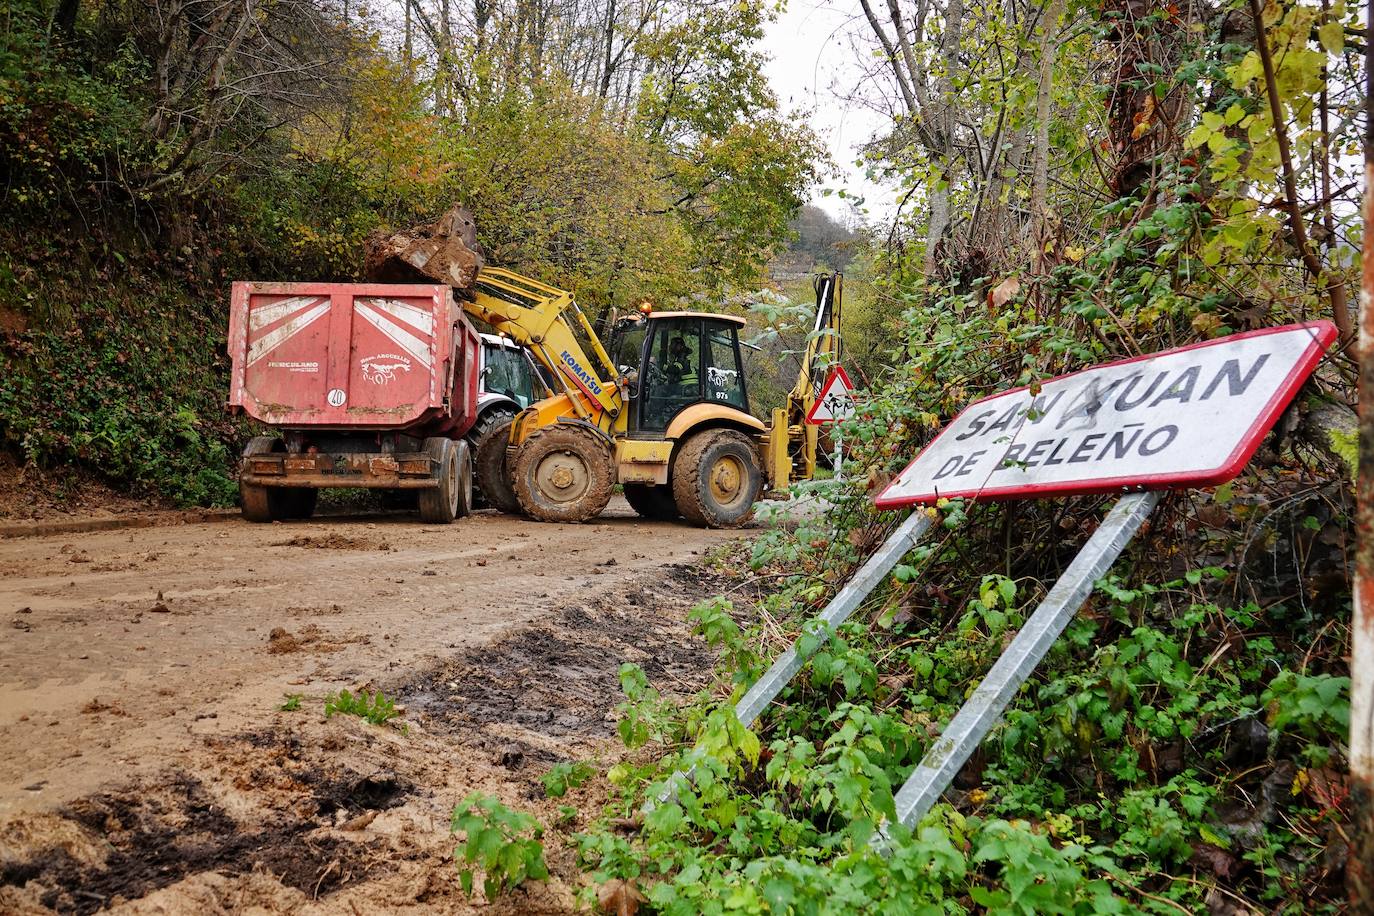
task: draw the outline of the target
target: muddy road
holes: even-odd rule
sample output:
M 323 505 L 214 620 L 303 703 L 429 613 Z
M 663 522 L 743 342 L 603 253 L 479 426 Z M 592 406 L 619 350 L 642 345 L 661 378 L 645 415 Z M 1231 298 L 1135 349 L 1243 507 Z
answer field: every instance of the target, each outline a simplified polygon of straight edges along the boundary
M 234 521 L 0 541 L 0 912 L 266 912 L 270 913 L 463 912 L 469 909 L 452 864 L 448 819 L 454 803 L 472 791 L 489 792 L 552 823 L 589 785 L 560 800 L 546 799 L 539 778 L 558 760 L 615 758 L 614 719 L 620 664 L 636 661 L 664 693 L 688 693 L 704 685 L 712 660 L 682 622 L 693 603 L 732 586 L 720 563 L 706 562 L 749 534 L 641 521 L 619 498 L 596 524 L 551 526 L 485 512 L 450 527 L 421 526 L 409 515 L 356 516 L 259 527 Z M 482 911 L 567 911 L 577 879 L 570 853 L 551 837 L 548 854 L 555 879 Z M 323 698 L 341 689 L 381 689 L 403 707 L 403 729 L 323 713 Z M 566 809 L 558 829 L 578 829 Z

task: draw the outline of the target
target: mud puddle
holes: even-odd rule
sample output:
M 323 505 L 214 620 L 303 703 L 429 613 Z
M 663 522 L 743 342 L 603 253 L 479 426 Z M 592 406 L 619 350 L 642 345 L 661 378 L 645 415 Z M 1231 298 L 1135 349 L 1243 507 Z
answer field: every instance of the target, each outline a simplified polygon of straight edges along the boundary
M 76 800 L 49 815 L 13 821 L 0 829 L 0 888 L 24 888 L 29 902 L 62 913 L 87 914 L 138 899 L 204 872 L 231 879 L 257 875 L 312 900 L 366 880 L 375 880 L 395 869 L 382 848 L 384 841 L 354 833 L 384 811 L 401 806 L 416 787 L 393 771 L 359 772 L 306 749 L 300 738 L 263 733 L 220 742 L 218 750 L 226 759 L 249 765 L 223 773 L 195 774 L 178 769 Z
M 395 687 L 402 703 L 426 729 L 474 740 L 496 725 L 507 735 L 513 727 L 546 737 L 606 738 L 616 733 L 611 711 L 623 700 L 618 675 L 622 663 L 637 663 L 661 692 L 686 695 L 704 686 L 714 657 L 683 621 L 694 602 L 719 591 L 728 580 L 694 565 L 665 566 L 656 581 L 643 581 L 586 602 L 561 606 L 548 622 L 520 631 L 489 646 L 477 647 Z

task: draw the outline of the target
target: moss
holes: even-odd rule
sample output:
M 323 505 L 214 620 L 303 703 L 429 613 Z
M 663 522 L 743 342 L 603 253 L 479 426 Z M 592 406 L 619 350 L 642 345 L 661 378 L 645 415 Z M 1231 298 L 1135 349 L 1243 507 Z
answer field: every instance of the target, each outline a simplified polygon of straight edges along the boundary
M 1328 443 L 1331 451 L 1339 457 L 1346 466 L 1350 478 L 1353 483 L 1358 472 L 1359 454 L 1358 433 L 1354 430 L 1344 431 L 1332 429 L 1328 431 Z

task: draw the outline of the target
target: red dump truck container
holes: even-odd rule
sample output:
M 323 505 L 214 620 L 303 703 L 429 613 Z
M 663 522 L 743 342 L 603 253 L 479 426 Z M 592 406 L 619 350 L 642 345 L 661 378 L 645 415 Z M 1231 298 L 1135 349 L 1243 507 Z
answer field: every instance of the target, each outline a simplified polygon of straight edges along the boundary
M 245 449 L 240 488 L 244 516 L 256 522 L 300 518 L 312 515 L 319 488 L 362 487 L 390 490 L 398 500 L 414 500 L 424 521 L 446 523 L 469 512 L 471 504 L 471 460 L 464 436 L 476 422 L 480 376 L 480 338 L 445 285 L 238 282 L 233 284 L 228 347 L 232 362 L 229 406 L 281 431 L 279 436 L 254 437 Z

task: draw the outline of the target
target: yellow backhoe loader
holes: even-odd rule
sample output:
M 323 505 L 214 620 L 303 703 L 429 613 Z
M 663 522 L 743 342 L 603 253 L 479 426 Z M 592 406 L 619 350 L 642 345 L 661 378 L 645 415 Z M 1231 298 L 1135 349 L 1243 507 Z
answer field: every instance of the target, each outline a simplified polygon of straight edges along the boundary
M 675 311 L 642 311 L 610 318 L 607 346 L 569 293 L 506 270 L 486 267 L 465 294 L 464 309 L 530 351 L 552 373 L 562 391 L 523 410 L 509 422 L 485 431 L 477 446 L 475 471 L 479 485 L 491 505 L 547 521 L 580 522 L 602 512 L 617 482 L 638 514 L 655 520 L 682 517 L 700 526 L 734 527 L 747 521 L 760 494 L 813 476 L 818 433 L 803 421 L 817 395 L 825 365 L 840 355 L 841 275 L 816 278 L 817 313 L 796 383 L 784 406 L 773 408 L 768 426 L 750 413 L 739 334 L 746 321 L 730 315 Z

